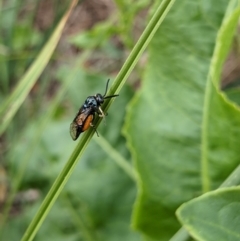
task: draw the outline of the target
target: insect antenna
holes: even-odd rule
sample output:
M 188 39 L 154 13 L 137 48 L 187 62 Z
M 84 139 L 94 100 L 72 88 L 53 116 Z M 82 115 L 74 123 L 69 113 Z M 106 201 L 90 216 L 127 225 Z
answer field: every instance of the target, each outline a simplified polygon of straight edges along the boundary
M 104 95 L 103 94 L 104 99 L 105 99 L 116 97 L 120 95 L 114 95 L 106 96 L 106 95 L 108 89 L 108 85 L 110 80 L 109 78 L 106 85 L 106 89 Z
M 104 97 L 104 99 L 112 98 L 115 97 L 120 96 L 118 94 L 116 95 L 112 95 Z
M 104 99 L 109 99 L 110 98 L 120 96 L 118 95 L 110 95 L 106 96 L 108 90 L 108 86 L 109 82 L 110 79 L 108 79 L 105 92 L 103 96 Z
M 108 89 L 108 85 L 110 80 L 109 78 L 107 81 L 105 92 L 103 96 L 104 98 L 106 94 Z

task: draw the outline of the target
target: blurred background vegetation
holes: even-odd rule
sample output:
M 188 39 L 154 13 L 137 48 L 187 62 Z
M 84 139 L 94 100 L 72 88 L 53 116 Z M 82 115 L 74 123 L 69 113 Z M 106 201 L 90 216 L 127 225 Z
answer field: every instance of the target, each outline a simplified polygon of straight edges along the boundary
M 148 19 L 149 11 L 154 8 L 156 2 L 148 0 L 114 0 L 89 0 L 79 2 L 68 19 L 59 43 L 50 61 L 0 139 L 0 216 L 2 227 L 0 233 L 0 240 L 20 240 L 27 227 L 52 184 L 76 145 L 72 140 L 69 134 L 69 126 L 77 111 L 87 96 L 104 92 L 107 79 L 113 80 L 145 27 Z M 130 175 L 126 169 L 112 158 L 112 154 L 116 149 L 130 166 L 132 162 L 132 158 L 126 145 L 126 141 L 122 133 L 122 128 L 124 123 L 126 107 L 141 84 L 146 62 L 146 55 L 144 54 L 121 92 L 120 97 L 115 100 L 108 113 L 106 124 L 102 123 L 99 128 L 100 138 L 94 137 L 70 179 L 34 240 L 56 240 L 60 241 L 91 240 L 129 241 L 142 240 L 141 235 L 130 228 L 132 210 L 137 192 L 134 176 Z M 7 98 L 48 40 L 65 12 L 69 4 L 69 0 L 1 0 L 0 5 L 0 98 L 1 104 Z M 238 38 L 237 38 L 224 68 L 221 84 L 223 89 L 229 90 L 229 96 L 237 102 L 239 90 L 229 88 L 238 85 L 240 68 L 238 53 Z M 142 123 L 144 129 L 147 123 Z
M 104 93 L 107 79 L 113 80 L 143 29 L 145 25 L 146 12 L 151 4 L 149 0 L 137 1 L 133 6 L 133 1 L 90 0 L 92 1 L 79 1 L 67 22 L 59 43 L 50 61 L 0 139 L 0 178 L 1 240 L 19 240 L 22 236 L 50 187 L 67 160 L 77 142 L 72 142 L 69 132 L 69 126 L 86 97 L 98 93 Z M 108 149 L 100 146 L 98 138 L 94 138 L 70 180 L 37 236 L 35 240 L 120 240 L 124 237 L 128 240 L 139 240 L 139 235 L 130 230 L 130 218 L 132 206 L 136 195 L 136 187 L 132 178 L 115 163 L 111 159 L 108 154 Z M 1 103 L 8 97 L 20 79 L 31 65 L 50 37 L 69 5 L 69 0 L 9 0 L 0 2 L 0 77 L 0 97 Z M 126 106 L 138 85 L 141 72 L 141 68 L 137 68 L 122 92 L 121 97 L 114 104 L 107 117 L 106 124 L 99 127 L 100 139 L 106 139 L 111 144 L 110 148 L 116 148 L 127 160 L 131 160 L 121 129 L 124 119 Z

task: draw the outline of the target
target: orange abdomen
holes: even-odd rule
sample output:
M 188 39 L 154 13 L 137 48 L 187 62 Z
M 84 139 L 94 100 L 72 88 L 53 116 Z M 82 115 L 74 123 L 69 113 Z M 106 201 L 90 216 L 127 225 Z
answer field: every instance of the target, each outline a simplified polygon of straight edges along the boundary
M 93 115 L 89 115 L 86 119 L 82 127 L 82 132 L 83 132 L 89 128 L 91 126 L 93 118 Z

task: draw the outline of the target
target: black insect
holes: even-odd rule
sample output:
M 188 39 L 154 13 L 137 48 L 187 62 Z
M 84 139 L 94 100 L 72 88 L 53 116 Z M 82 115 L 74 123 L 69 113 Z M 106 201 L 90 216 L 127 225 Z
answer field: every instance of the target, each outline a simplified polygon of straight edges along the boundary
M 70 126 L 70 135 L 75 142 L 81 133 L 87 130 L 90 126 L 93 127 L 97 134 L 98 135 L 97 131 L 93 123 L 95 117 L 95 113 L 97 113 L 99 117 L 105 117 L 105 115 L 102 109 L 101 110 L 101 105 L 103 104 L 105 99 L 110 98 L 116 97 L 119 95 L 115 95 L 105 96 L 108 90 L 109 78 L 106 85 L 106 89 L 104 95 L 99 94 L 99 93 L 94 96 L 88 96 L 84 103 L 79 110 L 76 116 Z

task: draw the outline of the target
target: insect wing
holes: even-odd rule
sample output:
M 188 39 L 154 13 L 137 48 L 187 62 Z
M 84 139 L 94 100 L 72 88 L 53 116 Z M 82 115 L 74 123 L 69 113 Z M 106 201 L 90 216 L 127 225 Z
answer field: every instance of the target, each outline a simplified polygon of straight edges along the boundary
M 73 121 L 70 125 L 70 134 L 73 140 L 75 141 L 78 137 L 80 134 L 78 130 L 78 125 L 74 122 Z
M 77 140 L 77 139 L 81 133 L 85 131 L 84 127 L 84 123 L 85 121 L 88 117 L 91 114 L 92 110 L 91 108 L 80 108 L 80 109 L 77 114 L 73 121 L 70 125 L 70 134 L 72 138 L 74 141 Z

